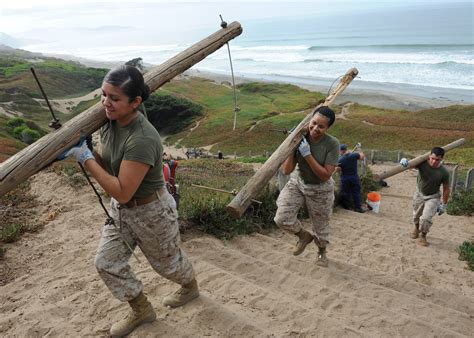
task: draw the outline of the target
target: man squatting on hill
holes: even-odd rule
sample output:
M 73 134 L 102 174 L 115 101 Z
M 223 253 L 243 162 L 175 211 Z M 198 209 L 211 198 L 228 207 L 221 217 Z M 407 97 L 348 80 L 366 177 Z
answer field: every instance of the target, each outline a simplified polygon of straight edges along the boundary
M 449 187 L 449 172 L 441 163 L 445 152 L 443 148 L 439 147 L 434 147 L 431 151 L 428 159 L 417 166 L 418 172 L 416 190 L 413 197 L 413 219 L 415 228 L 411 236 L 414 239 L 421 237 L 419 243 L 423 246 L 429 246 L 426 237 L 432 225 L 432 218 L 437 212 L 440 215 L 445 212 L 450 194 Z M 399 162 L 404 166 L 408 166 L 408 160 L 403 159 Z M 440 189 L 441 184 L 443 186 L 442 203 L 440 200 L 441 196 Z
M 359 142 L 355 148 L 359 151 L 348 152 L 346 144 L 341 144 L 339 149 L 341 157 L 339 158 L 338 167 L 335 169 L 341 173 L 340 196 L 340 200 L 342 205 L 345 209 L 349 209 L 351 198 L 353 202 L 355 211 L 361 213 L 366 212 L 362 209 L 361 202 L 361 185 L 357 170 L 359 160 L 362 160 L 366 157 L 360 148 L 360 144 Z
M 298 170 L 292 174 L 290 179 L 281 192 L 277 200 L 278 208 L 274 220 L 277 225 L 286 231 L 293 233 L 299 238 L 293 255 L 298 255 L 302 253 L 308 244 L 314 240 L 318 248 L 318 257 L 317 264 L 321 266 L 327 266 L 326 247 L 329 242 L 329 218 L 332 212 L 334 197 L 334 181 L 331 177 L 338 163 L 339 141 L 334 137 L 326 133 L 335 120 L 335 114 L 330 108 L 323 106 L 315 111 L 309 125 L 308 135 L 303 138 L 297 150 L 286 159 L 282 166 L 283 174 L 288 175 L 293 172 L 298 163 Z M 315 235 L 305 230 L 297 218 L 298 212 L 304 202 L 307 207 Z

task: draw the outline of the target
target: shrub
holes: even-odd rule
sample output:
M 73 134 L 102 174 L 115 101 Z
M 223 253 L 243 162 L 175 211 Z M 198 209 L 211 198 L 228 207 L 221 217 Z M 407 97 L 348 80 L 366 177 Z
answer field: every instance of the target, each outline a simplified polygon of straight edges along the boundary
M 25 125 L 27 124 L 23 124 L 19 126 L 13 128 L 12 133 L 14 137 L 21 140 L 21 136 L 24 130 L 29 128 Z
M 171 95 L 160 94 L 151 95 L 145 103 L 145 105 L 149 121 L 153 124 L 158 131 L 168 134 L 174 134 L 179 132 L 192 124 L 196 117 L 202 116 L 204 110 L 203 107 L 187 99 L 175 97 Z
M 36 131 L 28 128 L 29 127 L 25 127 L 21 133 L 21 140 L 26 143 L 29 144 L 31 144 L 40 138 L 40 134 Z
M 469 216 L 474 214 L 474 189 L 466 191 L 465 190 L 457 192 L 453 195 L 448 205 L 447 209 L 447 213 L 451 215 L 465 215 Z
M 469 269 L 474 271 L 474 242 L 472 241 L 466 241 L 461 245 L 460 245 L 458 249 L 459 255 L 459 260 L 466 261 L 468 265 Z
M 19 117 L 13 118 L 9 120 L 8 119 L 7 126 L 13 130 L 15 127 L 19 127 L 20 126 L 25 125 L 26 121 L 22 118 Z
M 0 241 L 1 241 L 5 243 L 9 243 L 13 242 L 17 239 L 18 239 L 22 232 L 23 227 L 21 224 L 15 223 L 11 223 L 13 224 L 8 224 L 1 229 L 0 236 Z

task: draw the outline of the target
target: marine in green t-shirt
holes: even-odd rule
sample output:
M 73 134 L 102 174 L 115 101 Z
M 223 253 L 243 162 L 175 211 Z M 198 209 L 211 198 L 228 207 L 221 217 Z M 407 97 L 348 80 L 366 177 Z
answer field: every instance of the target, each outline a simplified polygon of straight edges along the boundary
M 339 141 L 333 136 L 325 133 L 320 140 L 314 141 L 309 140 L 308 142 L 310 147 L 311 154 L 319 164 L 323 166 L 326 164 L 337 166 L 339 157 Z M 306 184 L 319 184 L 325 181 L 324 181 L 314 173 L 308 163 L 299 152 L 296 153 L 298 166 L 297 172 Z
M 132 198 L 142 198 L 148 196 L 159 189 L 164 186 L 162 159 L 163 148 L 159 134 L 152 124 L 141 114 L 128 125 L 122 126 L 115 121 L 111 121 L 101 128 L 102 159 L 107 171 L 112 175 L 118 176 L 122 160 L 126 160 L 139 162 L 147 164 L 151 166 Z
M 440 215 L 446 211 L 450 191 L 449 186 L 449 172 L 441 163 L 444 156 L 444 149 L 440 147 L 434 147 L 431 151 L 428 159 L 417 166 L 418 171 L 417 182 L 417 188 L 413 197 L 413 220 L 415 227 L 411 236 L 413 239 L 420 238 L 420 244 L 423 246 L 429 246 L 426 237 L 432 225 L 432 219 L 437 212 Z M 443 191 L 441 196 L 440 187 L 443 186 Z

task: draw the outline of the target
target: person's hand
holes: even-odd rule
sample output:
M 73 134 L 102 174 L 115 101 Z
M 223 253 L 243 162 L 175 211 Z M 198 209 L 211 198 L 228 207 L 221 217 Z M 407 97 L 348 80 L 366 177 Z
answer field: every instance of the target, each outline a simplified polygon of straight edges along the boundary
M 303 137 L 299 145 L 298 150 L 303 157 L 305 157 L 311 154 L 310 146 L 305 137 Z
M 87 143 L 85 139 L 81 139 L 81 141 L 76 145 L 67 150 L 61 154 L 58 158 L 58 160 L 62 160 L 70 156 L 76 157 L 74 158 L 83 165 L 87 160 L 91 159 L 95 159 L 91 151 L 87 146 Z
M 437 211 L 438 215 L 441 215 L 446 212 L 447 206 L 447 204 L 443 203 L 442 203 L 438 206 Z
M 405 168 L 407 168 L 409 164 L 409 163 L 408 159 L 404 158 L 403 157 L 400 161 L 400 164 Z

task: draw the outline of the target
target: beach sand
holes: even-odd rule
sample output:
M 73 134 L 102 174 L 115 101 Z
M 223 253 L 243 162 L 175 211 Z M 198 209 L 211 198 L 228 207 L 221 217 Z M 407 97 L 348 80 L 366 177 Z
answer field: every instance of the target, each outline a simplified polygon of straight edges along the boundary
M 384 83 L 373 83 L 361 81 L 357 76 L 343 93 L 338 96 L 335 101 L 336 104 L 351 102 L 382 108 L 412 111 L 416 111 L 431 108 L 439 108 L 459 104 L 463 105 L 470 104 L 474 104 L 474 93 L 468 90 L 440 88 L 427 86 L 420 86 Z M 330 88 L 334 89 L 338 82 L 329 81 L 326 79 L 309 79 L 293 77 L 269 76 L 263 76 L 259 77 L 250 75 L 248 76 L 239 76 L 235 77 L 235 83 L 238 84 L 248 82 L 263 82 L 290 83 L 309 90 L 320 92 L 327 95 Z M 184 76 L 196 76 L 210 79 L 220 84 L 223 83 L 230 85 L 232 81 L 231 74 L 223 74 L 192 69 L 186 72 Z
M 170 336 L 174 337 L 289 336 L 472 336 L 474 317 L 474 280 L 464 261 L 458 261 L 457 247 L 465 240 L 474 240 L 473 217 L 436 216 L 429 237 L 430 247 L 422 247 L 409 237 L 411 230 L 411 196 L 415 190 L 416 172 L 409 170 L 387 180 L 389 186 L 380 191 L 382 198 L 380 213 L 360 214 L 338 208 L 331 218 L 332 236 L 328 254 L 331 266 L 324 268 L 315 265 L 317 247 L 311 244 L 301 256 L 296 257 L 291 254 L 296 237 L 279 230 L 239 237 L 224 241 L 192 229 L 183 232 L 183 246 L 194 265 L 201 290 L 200 298 L 178 309 L 165 308 L 161 303 L 163 297 L 178 287 L 156 274 L 137 248 L 140 264 L 132 257 L 130 262 L 136 274 L 144 283 L 144 289 L 157 313 L 157 320 L 134 331 L 132 337 Z M 17 242 L 7 245 L 6 257 L 0 263 L 4 272 L 0 281 L 0 336 L 10 337 L 37 336 L 106 336 L 112 322 L 121 319 L 128 306 L 114 299 L 95 271 L 94 258 L 105 216 L 90 187 L 73 188 L 61 177 L 52 172 L 42 171 L 31 178 L 31 187 L 38 204 L 33 213 L 46 224 L 39 232 L 26 234 Z M 346 92 L 339 100 L 391 107 L 401 109 L 405 107 L 420 109 L 448 103 L 419 96 L 408 101 L 406 95 L 390 93 L 385 97 L 378 91 Z M 230 77 L 193 71 L 189 74 L 210 78 L 217 82 L 230 81 Z M 384 164 L 371 167 L 376 173 L 388 169 Z M 306 219 L 302 225 L 311 228 Z M 239 77 L 238 82 L 251 80 Z
M 162 298 L 178 286 L 154 273 L 141 252 L 137 250 L 141 264 L 132 257 L 130 262 L 137 275 L 144 283 L 144 289 L 157 313 L 157 321 L 138 328 L 130 337 L 172 336 L 177 337 L 322 336 L 472 336 L 474 316 L 474 285 L 473 272 L 466 269 L 466 262 L 459 261 L 456 249 L 463 241 L 474 238 L 471 217 L 436 216 L 429 236 L 430 246 L 425 248 L 409 237 L 411 230 L 411 196 L 415 188 L 416 172 L 410 170 L 388 179 L 389 187 L 381 189 L 382 200 L 379 213 L 360 214 L 338 208 L 331 219 L 332 236 L 328 254 L 330 261 L 329 269 L 316 266 L 316 247 L 311 244 L 301 256 L 296 257 L 291 254 L 296 238 L 279 230 L 264 234 L 256 234 L 223 241 L 191 229 L 183 233 L 183 246 L 194 265 L 201 290 L 201 297 L 181 308 L 171 309 L 161 305 Z M 111 324 L 122 317 L 128 306 L 113 298 L 95 271 L 94 258 L 100 235 L 99 230 L 105 218 L 95 196 L 88 186 L 75 189 L 64 183 L 64 179 L 52 172 L 41 172 L 31 179 L 32 190 L 37 196 L 38 206 L 35 210 L 37 217 L 48 221 L 39 233 L 27 234 L 19 241 L 9 245 L 5 260 L 0 263 L 8 266 L 8 276 L 2 276 L 0 291 L 0 335 L 6 337 L 43 336 L 105 336 Z M 375 172 L 386 170 L 387 166 L 373 166 Z M 302 224 L 309 229 L 308 219 Z

